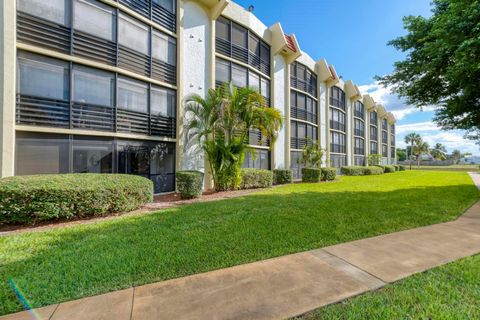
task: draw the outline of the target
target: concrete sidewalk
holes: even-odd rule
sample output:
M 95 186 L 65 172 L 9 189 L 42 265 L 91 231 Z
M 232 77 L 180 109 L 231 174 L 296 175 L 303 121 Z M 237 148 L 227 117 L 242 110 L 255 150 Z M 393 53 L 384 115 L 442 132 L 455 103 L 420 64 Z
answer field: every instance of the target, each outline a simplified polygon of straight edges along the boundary
M 385 235 L 277 258 L 129 289 L 37 309 L 36 313 L 42 319 L 60 320 L 89 319 L 241 319 L 281 319 L 290 317 L 372 290 L 378 289 L 386 284 L 458 259 L 480 253 L 480 201 L 456 221 Z M 28 311 L 1 317 L 2 320 L 33 319 Z M 480 187 L 480 175 L 472 174 L 475 183 Z

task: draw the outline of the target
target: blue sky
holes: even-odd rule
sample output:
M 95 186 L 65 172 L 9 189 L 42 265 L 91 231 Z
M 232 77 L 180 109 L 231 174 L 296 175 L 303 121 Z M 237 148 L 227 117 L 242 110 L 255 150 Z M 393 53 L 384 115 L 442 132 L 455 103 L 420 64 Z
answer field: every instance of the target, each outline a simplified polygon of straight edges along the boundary
M 295 33 L 302 50 L 308 53 L 313 59 L 326 58 L 328 62 L 334 65 L 338 73 L 345 80 L 352 79 L 363 92 L 372 95 L 378 103 L 382 103 L 397 116 L 397 139 L 399 146 L 404 146 L 403 137 L 414 130 L 432 145 L 437 142 L 445 144 L 449 152 L 455 149 L 480 155 L 479 147 L 470 141 L 463 139 L 463 131 L 441 131 L 432 121 L 434 106 L 421 111 L 407 105 L 390 92 L 388 88 L 384 88 L 375 83 L 374 76 L 392 72 L 394 62 L 403 58 L 403 54 L 385 44 L 390 40 L 404 34 L 402 17 L 408 15 L 430 16 L 430 0 L 298 0 L 294 1 L 278 0 L 235 0 L 244 7 L 254 6 L 254 13 L 268 26 L 280 21 L 286 33 Z

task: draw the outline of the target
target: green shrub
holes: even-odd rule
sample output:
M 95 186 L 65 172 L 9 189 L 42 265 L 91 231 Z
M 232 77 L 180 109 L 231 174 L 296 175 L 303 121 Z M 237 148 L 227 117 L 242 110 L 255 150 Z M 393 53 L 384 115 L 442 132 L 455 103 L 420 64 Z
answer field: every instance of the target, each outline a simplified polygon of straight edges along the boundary
M 378 166 L 370 166 L 366 168 L 365 173 L 367 175 L 380 175 L 384 173 L 384 169 L 382 167 Z
M 148 179 L 138 176 L 115 174 L 63 174 L 59 175 L 41 175 L 12 177 L 0 179 L 0 223 L 34 223 L 40 221 L 59 219 L 68 219 L 95 216 L 104 216 L 112 213 L 132 211 L 153 200 L 153 183 Z
M 399 171 L 406 171 L 406 166 L 404 165 L 398 165 L 399 169 Z
M 272 186 L 273 182 L 273 175 L 272 171 L 261 169 L 241 169 L 241 174 L 242 180 L 241 185 L 241 189 L 267 188 Z
M 382 166 L 384 170 L 384 173 L 394 173 L 396 171 L 394 166 L 390 165 L 384 165 L 386 166 Z
M 337 171 L 337 169 L 335 168 L 323 168 L 321 169 L 322 173 L 322 181 L 332 181 L 336 179 Z
M 318 168 L 302 168 L 302 180 L 303 182 L 312 183 L 316 183 L 321 181 L 322 173 L 322 169 Z
M 180 171 L 176 173 L 176 181 L 177 189 L 182 199 L 190 199 L 198 197 L 202 195 L 203 187 L 204 173 L 197 171 Z
M 360 166 L 345 166 L 341 168 L 341 174 L 347 176 L 360 176 L 365 175 L 365 171 L 366 167 Z
M 393 165 L 393 166 L 395 169 L 395 171 L 400 171 L 399 165 Z
M 291 170 L 285 169 L 275 169 L 277 170 L 273 170 L 273 184 L 277 185 L 286 184 L 292 183 L 293 179 L 293 174 Z

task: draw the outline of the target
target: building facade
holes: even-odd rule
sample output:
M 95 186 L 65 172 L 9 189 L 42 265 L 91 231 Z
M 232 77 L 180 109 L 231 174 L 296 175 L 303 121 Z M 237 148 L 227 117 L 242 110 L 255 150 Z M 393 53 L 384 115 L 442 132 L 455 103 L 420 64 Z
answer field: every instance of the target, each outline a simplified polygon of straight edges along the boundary
M 325 59 L 315 60 L 301 50 L 295 36 L 285 34 L 280 23 L 267 27 L 249 11 L 228 0 L 15 0 L 1 3 L 1 48 L 0 161 L 0 176 L 59 173 L 125 173 L 145 176 L 153 181 L 156 193 L 175 191 L 175 171 L 186 169 L 203 170 L 205 160 L 195 143 L 189 140 L 183 129 L 187 116 L 183 110 L 183 99 L 192 94 L 205 95 L 209 89 L 228 81 L 239 87 L 254 87 L 263 95 L 269 106 L 281 110 L 285 123 L 274 146 L 262 144 L 261 132 L 251 132 L 249 142 L 256 151 L 256 156 L 247 155 L 244 167 L 271 169 L 292 168 L 295 178 L 301 178 L 301 169 L 298 161 L 304 145 L 317 142 L 326 150 L 325 165 L 340 167 L 346 165 L 365 165 L 369 154 L 381 154 L 384 164 L 395 163 L 395 117 L 367 95 L 362 95 L 353 81 L 343 81 Z

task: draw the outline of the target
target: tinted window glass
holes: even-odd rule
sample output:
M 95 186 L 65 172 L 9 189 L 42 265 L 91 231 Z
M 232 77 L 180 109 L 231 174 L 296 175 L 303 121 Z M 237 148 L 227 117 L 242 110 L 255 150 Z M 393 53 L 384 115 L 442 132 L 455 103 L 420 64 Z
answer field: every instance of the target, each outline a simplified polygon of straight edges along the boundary
M 118 100 L 117 107 L 137 112 L 148 113 L 148 89 L 147 84 L 129 79 L 125 78 L 118 78 Z
M 120 14 L 119 21 L 119 44 L 149 56 L 149 28 L 145 25 L 133 19 L 126 16 L 127 15 Z
M 77 102 L 108 106 L 113 106 L 114 77 L 113 74 L 95 69 L 79 66 L 74 66 L 73 73 L 73 99 Z
M 34 16 L 42 18 L 56 23 L 62 25 L 69 27 L 70 25 L 70 1 L 68 0 L 17 0 L 17 10 L 30 14 Z M 13 0 L 4 0 L 7 1 L 15 1 Z
M 110 41 L 115 41 L 115 10 L 112 8 L 103 4 L 98 1 L 86 0 L 74 0 L 74 28 L 76 29 Z

